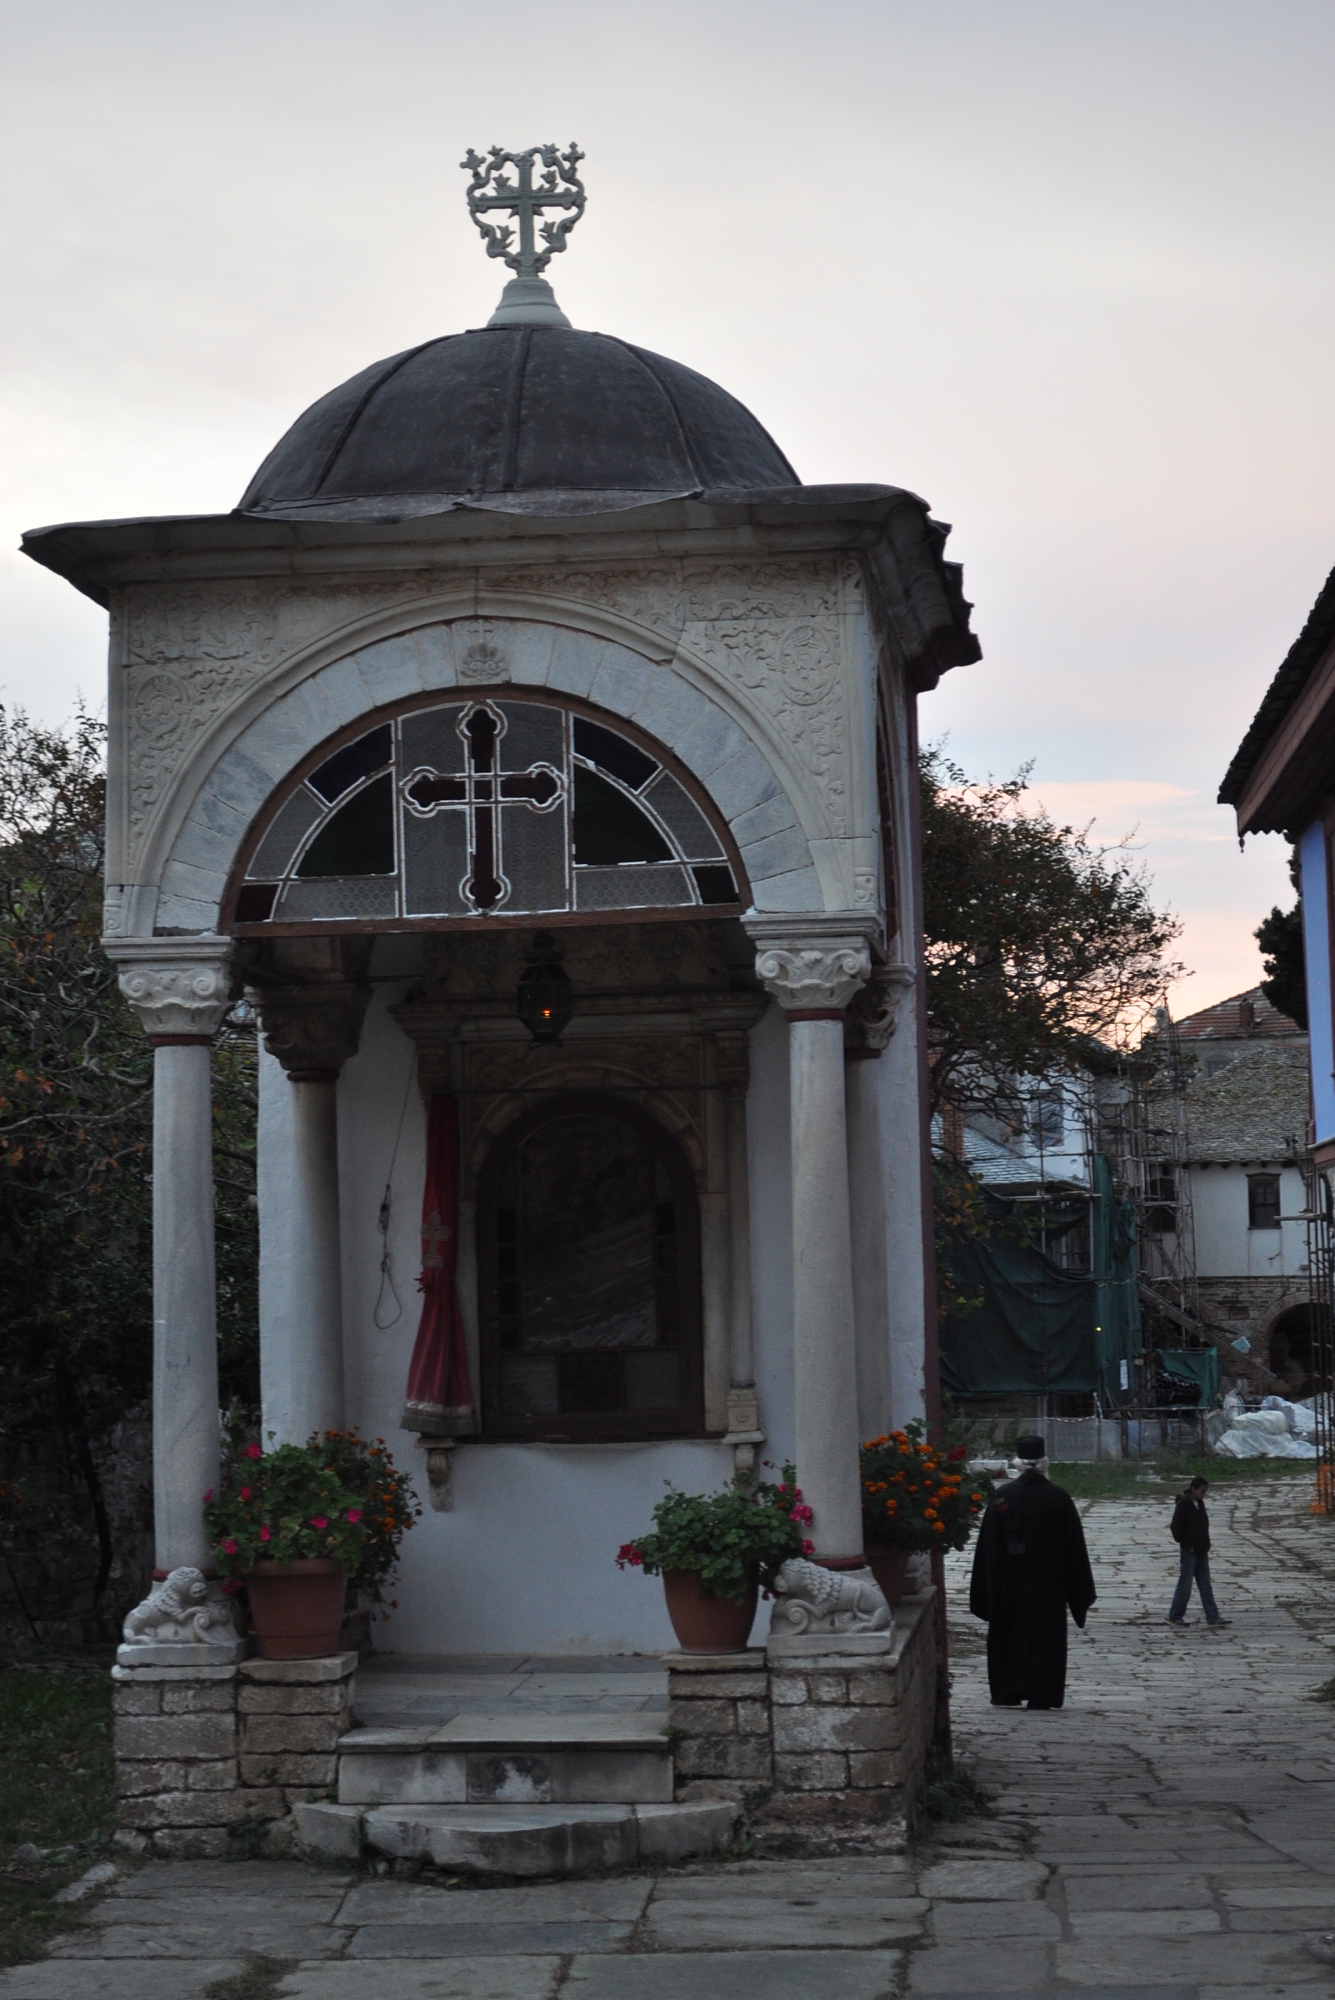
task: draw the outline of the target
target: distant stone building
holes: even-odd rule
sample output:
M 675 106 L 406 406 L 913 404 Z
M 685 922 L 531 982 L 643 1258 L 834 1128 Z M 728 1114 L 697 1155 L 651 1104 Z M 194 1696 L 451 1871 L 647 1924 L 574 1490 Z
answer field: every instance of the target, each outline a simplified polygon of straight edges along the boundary
M 1211 1330 L 1248 1341 L 1245 1351 L 1221 1341 L 1224 1371 L 1242 1378 L 1248 1390 L 1297 1395 L 1310 1393 L 1311 1347 L 1304 1190 L 1301 1168 L 1309 1124 L 1308 1037 L 1293 1021 L 1273 1007 L 1257 987 L 1175 1023 L 1173 1031 L 1185 1075 L 1182 1186 L 1175 1185 L 1172 1163 L 1162 1164 L 1158 1204 L 1146 1211 L 1149 1234 L 1156 1223 L 1193 1228 L 1197 1295 L 1201 1318 Z

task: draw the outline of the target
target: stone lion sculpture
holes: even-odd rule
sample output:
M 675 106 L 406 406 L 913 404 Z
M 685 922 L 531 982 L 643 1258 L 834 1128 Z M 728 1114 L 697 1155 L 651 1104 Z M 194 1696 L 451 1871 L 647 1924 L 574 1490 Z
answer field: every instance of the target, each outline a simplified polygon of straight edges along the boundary
M 810 1632 L 886 1632 L 892 1628 L 892 1617 L 883 1595 L 868 1571 L 838 1572 L 802 1558 L 790 1558 L 779 1568 L 773 1587 L 775 1599 L 770 1632 L 794 1635 Z
M 147 1598 L 127 1614 L 122 1632 L 126 1642 L 143 1644 L 224 1643 L 236 1639 L 236 1627 L 230 1603 L 211 1593 L 210 1582 L 198 1568 L 186 1566 L 173 1570 L 166 1578 L 154 1584 Z

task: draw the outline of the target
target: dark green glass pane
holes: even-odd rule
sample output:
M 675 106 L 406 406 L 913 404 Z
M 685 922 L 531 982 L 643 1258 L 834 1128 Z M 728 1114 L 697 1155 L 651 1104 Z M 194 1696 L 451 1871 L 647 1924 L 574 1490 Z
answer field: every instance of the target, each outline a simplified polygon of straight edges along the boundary
M 372 782 L 331 816 L 309 847 L 296 872 L 300 878 L 381 875 L 394 873 L 393 801 L 392 776 L 388 773 Z
M 655 862 L 672 860 L 671 851 L 653 823 L 625 794 L 594 772 L 577 766 L 574 781 L 574 849 L 576 862 L 586 865 L 603 866 L 627 862 Z

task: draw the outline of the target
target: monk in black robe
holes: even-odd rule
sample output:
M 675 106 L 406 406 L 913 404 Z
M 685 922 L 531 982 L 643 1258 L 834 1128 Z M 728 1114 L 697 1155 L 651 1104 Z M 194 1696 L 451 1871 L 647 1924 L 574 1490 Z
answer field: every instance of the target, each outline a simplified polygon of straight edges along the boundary
M 1001 1485 L 983 1517 L 976 1546 L 970 1593 L 970 1611 L 988 1622 L 988 1672 L 992 1704 L 1052 1710 L 1063 1706 L 1067 1657 L 1067 1610 L 1082 1629 L 1096 1594 L 1080 1517 L 1070 1494 L 1048 1481 L 1042 1438 L 1027 1438 L 1017 1441 L 1017 1456 L 1028 1463 L 1018 1478 Z

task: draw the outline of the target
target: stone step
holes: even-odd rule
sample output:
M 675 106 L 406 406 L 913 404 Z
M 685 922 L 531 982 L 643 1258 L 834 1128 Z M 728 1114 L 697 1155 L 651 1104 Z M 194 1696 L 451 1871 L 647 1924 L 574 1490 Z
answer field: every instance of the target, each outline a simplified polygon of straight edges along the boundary
M 619 1805 L 383 1805 L 368 1809 L 314 1802 L 294 1808 L 304 1846 L 314 1852 L 351 1859 L 366 1847 L 393 1860 L 427 1860 L 456 1873 L 526 1877 L 555 1876 L 678 1860 L 728 1847 L 741 1809 L 731 1802 Z
M 402 1805 L 592 1805 L 622 1806 L 671 1804 L 673 1796 L 673 1769 L 664 1727 L 656 1718 L 633 1713 L 502 1712 L 462 1714 L 442 1725 L 355 1730 L 339 1740 L 339 1804 L 359 1806 Z

